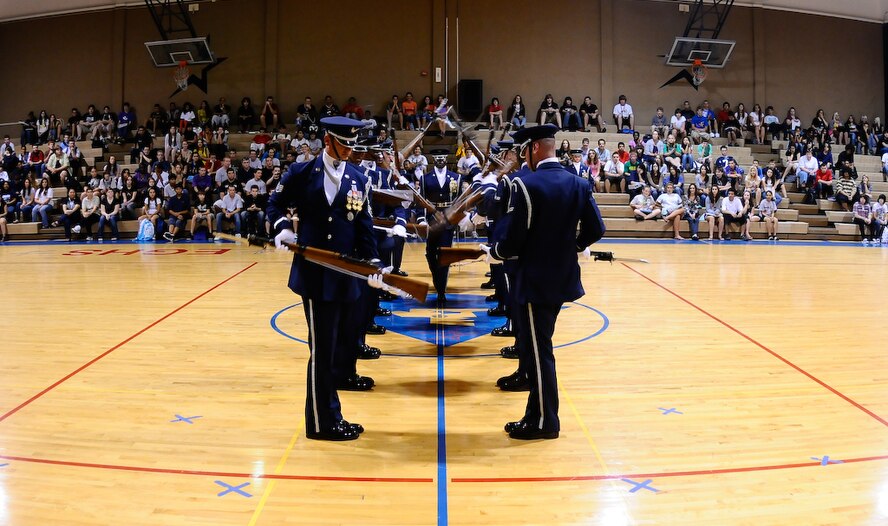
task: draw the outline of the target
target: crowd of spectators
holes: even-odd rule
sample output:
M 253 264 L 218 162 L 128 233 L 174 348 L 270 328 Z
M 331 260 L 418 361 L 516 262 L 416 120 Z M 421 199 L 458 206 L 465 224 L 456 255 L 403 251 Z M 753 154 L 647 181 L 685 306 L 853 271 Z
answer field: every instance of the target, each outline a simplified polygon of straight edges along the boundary
M 65 225 L 66 237 L 102 235 L 107 227 L 116 240 L 120 219 L 141 219 L 153 224 L 156 236 L 171 239 L 205 227 L 209 235 L 224 229 L 239 234 L 265 231 L 264 212 L 268 195 L 289 163 L 311 161 L 323 149 L 318 122 L 324 116 L 345 115 L 366 121 L 383 138 L 389 129 L 422 130 L 437 122 L 443 136 L 455 112 L 443 95 L 416 100 L 410 91 L 401 97 L 395 94 L 377 119 L 352 96 L 341 109 L 329 95 L 318 108 L 307 96 L 288 121 L 271 95 L 258 110 L 248 96 L 234 110 L 223 96 L 213 107 L 204 99 L 199 105 L 170 103 L 167 111 L 157 103 L 142 122 L 127 102 L 117 113 L 90 104 L 84 114 L 74 107 L 66 121 L 44 111 L 26 116 L 19 147 L 7 135 L 1 145 L 3 190 L 2 239 L 6 239 L 6 222 L 38 221 L 45 227 Z M 709 225 L 710 238 L 724 236 L 723 226 L 739 225 L 741 237 L 748 237 L 748 223 L 759 221 L 767 223 L 769 236 L 776 238 L 776 208 L 787 195 L 787 183 L 792 183 L 809 198 L 831 199 L 856 216 L 862 199 L 869 205 L 873 192 L 865 174 L 860 178 L 854 164 L 854 154 L 883 154 L 883 180 L 888 180 L 888 137 L 879 118 L 842 119 L 837 112 L 828 120 L 821 109 L 806 128 L 793 107 L 781 121 L 770 107 L 723 104 L 717 113 L 705 99 L 696 109 L 686 100 L 669 116 L 661 106 L 652 114 L 650 126 L 642 125 L 626 96 L 621 95 L 608 118 L 588 96 L 578 108 L 568 95 L 560 104 L 548 93 L 531 116 L 519 94 L 507 108 L 494 96 L 483 118 L 492 129 L 550 122 L 564 130 L 626 133 L 612 152 L 604 138 L 593 148 L 586 138 L 578 149 L 565 140 L 557 152 L 565 165 L 592 182 L 595 191 L 629 193 L 636 220 L 664 220 L 672 224 L 674 236 L 679 239 L 679 220 L 688 220 L 693 238 L 697 239 L 700 219 Z M 783 140 L 789 142 L 780 161 L 741 167 L 724 146 L 714 151 L 712 137 L 726 137 L 729 144 Z M 78 146 L 87 140 L 92 148 L 106 148 L 110 143 L 131 144 L 130 169 L 122 168 L 113 155 L 107 163 L 90 168 Z M 252 133 L 249 151 L 239 154 L 228 147 L 229 129 Z M 403 164 L 410 174 L 418 175 L 429 165 L 419 146 Z M 877 238 L 883 222 L 875 204 L 868 211 L 874 225 L 865 238 Z M 460 160 L 458 171 L 468 173 L 469 157 Z M 65 187 L 65 196 L 53 196 L 53 187 Z M 832 150 L 835 145 L 843 149 L 835 159 Z M 162 146 L 155 147 L 155 137 L 162 137 Z M 734 199 L 743 204 L 735 211 Z M 713 202 L 713 188 L 720 202 Z

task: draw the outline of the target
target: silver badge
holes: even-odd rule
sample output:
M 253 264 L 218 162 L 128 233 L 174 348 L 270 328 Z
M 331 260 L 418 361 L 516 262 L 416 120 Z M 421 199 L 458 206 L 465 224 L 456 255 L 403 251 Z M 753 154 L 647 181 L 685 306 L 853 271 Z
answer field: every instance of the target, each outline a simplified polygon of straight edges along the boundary
M 349 213 L 348 211 L 347 217 L 348 221 L 353 221 L 355 216 L 354 217 L 354 213 L 350 211 Z

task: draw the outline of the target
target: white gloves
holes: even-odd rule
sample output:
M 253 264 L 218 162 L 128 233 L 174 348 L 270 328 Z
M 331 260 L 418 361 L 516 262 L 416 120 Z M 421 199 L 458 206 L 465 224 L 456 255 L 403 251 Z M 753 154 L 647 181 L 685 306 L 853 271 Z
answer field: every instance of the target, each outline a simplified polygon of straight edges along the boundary
M 466 232 L 473 228 L 473 224 L 469 216 L 465 215 L 459 222 L 458 225 L 460 232 Z
M 289 250 L 287 246 L 282 243 L 296 243 L 296 236 L 294 232 L 290 229 L 284 229 L 274 238 L 275 244 L 275 248 L 283 250 Z
M 368 276 L 367 281 L 370 288 L 379 289 L 384 291 L 389 292 L 393 290 L 393 288 L 383 282 L 383 275 L 390 274 L 393 269 L 392 265 L 384 268 L 380 269 L 379 273 L 372 275 Z
M 392 235 L 400 237 L 405 238 L 407 237 L 407 233 L 406 229 L 403 225 L 399 224 L 395 224 L 391 230 Z
M 409 186 L 409 182 L 403 175 L 397 174 L 398 179 L 397 180 L 398 184 L 402 185 Z
M 583 251 L 579 253 L 581 258 L 585 260 L 590 260 L 591 258 L 591 251 L 589 247 L 586 247 Z
M 493 258 L 490 254 L 492 247 L 484 243 L 479 244 L 479 249 L 486 253 L 485 262 L 490 265 L 502 264 L 502 261 L 497 259 Z

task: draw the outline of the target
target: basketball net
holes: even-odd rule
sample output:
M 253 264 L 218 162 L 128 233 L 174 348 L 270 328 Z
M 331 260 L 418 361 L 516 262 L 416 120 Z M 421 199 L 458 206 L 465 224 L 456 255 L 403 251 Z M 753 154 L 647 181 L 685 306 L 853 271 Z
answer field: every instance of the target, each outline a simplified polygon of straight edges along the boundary
M 183 91 L 187 89 L 188 85 L 188 80 L 190 76 L 190 69 L 186 61 L 179 61 L 178 65 L 175 69 L 173 73 L 173 77 L 175 82 L 179 89 Z
M 703 65 L 702 61 L 698 59 L 695 59 L 691 68 L 691 72 L 694 85 L 698 86 L 703 83 L 706 78 L 707 74 L 707 69 L 705 65 Z

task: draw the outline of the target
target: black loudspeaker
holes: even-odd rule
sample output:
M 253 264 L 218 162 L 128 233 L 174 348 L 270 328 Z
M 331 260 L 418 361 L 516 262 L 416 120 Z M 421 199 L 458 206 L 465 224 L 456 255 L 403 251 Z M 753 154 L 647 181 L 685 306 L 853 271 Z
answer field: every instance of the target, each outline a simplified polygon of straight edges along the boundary
M 458 112 L 463 119 L 472 120 L 476 119 L 482 112 L 484 108 L 482 99 L 483 85 L 483 81 L 479 79 L 463 79 L 459 81 L 458 89 L 459 93 L 458 98 Z

